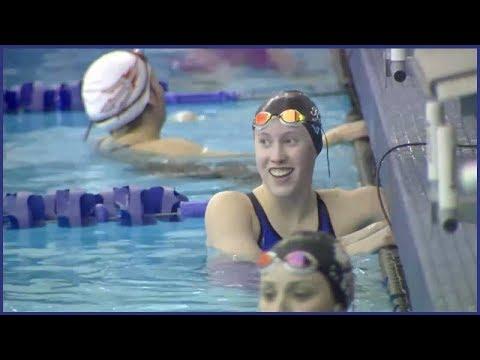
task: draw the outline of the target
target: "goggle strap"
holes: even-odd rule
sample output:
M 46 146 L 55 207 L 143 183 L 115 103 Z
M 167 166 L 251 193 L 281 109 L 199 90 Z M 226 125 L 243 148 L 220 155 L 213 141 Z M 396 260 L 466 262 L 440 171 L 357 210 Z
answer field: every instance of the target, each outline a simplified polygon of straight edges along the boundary
M 331 176 L 330 168 L 329 157 L 329 151 L 328 140 L 322 125 L 321 130 L 324 136 L 326 145 L 327 155 L 327 163 L 328 173 L 329 179 Z
M 88 128 L 87 129 L 83 137 L 83 141 L 86 142 L 86 141 L 88 138 L 88 137 L 93 125 L 93 122 L 89 122 Z

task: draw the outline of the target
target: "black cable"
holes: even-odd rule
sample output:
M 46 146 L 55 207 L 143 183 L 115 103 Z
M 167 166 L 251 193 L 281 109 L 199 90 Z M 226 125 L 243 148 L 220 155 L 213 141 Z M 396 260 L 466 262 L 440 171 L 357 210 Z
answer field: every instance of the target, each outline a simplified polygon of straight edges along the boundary
M 327 163 L 329 179 L 331 176 L 330 170 L 329 155 L 329 151 L 328 140 L 324 130 L 322 126 L 321 127 L 321 131 L 323 132 L 326 144 L 327 156 Z
M 381 209 L 386 220 L 390 227 L 392 227 L 392 225 L 388 216 L 385 209 L 380 193 L 380 171 L 383 161 L 386 157 L 389 154 L 395 150 L 405 147 L 410 146 L 419 146 L 426 145 L 426 143 L 424 142 L 419 142 L 417 143 L 408 143 L 402 144 L 395 146 L 387 151 L 382 157 L 378 163 L 376 171 L 377 195 L 380 203 Z
M 376 171 L 376 178 L 377 194 L 381 209 L 386 220 L 390 227 L 392 227 L 391 222 L 386 212 L 380 193 L 380 171 L 382 163 L 386 156 L 395 150 L 405 147 L 410 146 L 423 146 L 427 144 L 424 142 L 419 142 L 417 143 L 406 143 L 395 146 L 387 151 L 382 157 L 378 163 Z M 477 148 L 477 144 L 457 144 L 457 147 L 462 148 Z

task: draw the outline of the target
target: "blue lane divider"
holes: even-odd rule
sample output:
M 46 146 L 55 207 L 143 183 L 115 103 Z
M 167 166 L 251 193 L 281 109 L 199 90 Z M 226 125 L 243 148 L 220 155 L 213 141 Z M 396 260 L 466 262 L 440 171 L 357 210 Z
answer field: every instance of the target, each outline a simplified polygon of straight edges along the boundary
M 28 82 L 18 86 L 3 90 L 4 113 L 14 113 L 19 111 L 32 112 L 65 111 L 80 110 L 84 110 L 81 95 L 81 81 L 70 83 L 63 83 L 52 86 L 46 86 L 41 82 Z M 205 92 L 194 93 L 182 92 L 169 92 L 167 83 L 160 80 L 160 84 L 165 90 L 165 100 L 167 104 L 185 104 L 208 103 L 215 103 L 240 100 L 241 96 L 237 92 L 231 91 Z
M 36 82 L 29 82 L 7 89 L 3 89 L 3 96 L 4 112 L 9 113 L 15 113 L 19 111 L 33 112 L 54 111 L 61 111 L 84 110 L 83 103 L 81 97 L 81 81 L 67 83 L 63 83 L 52 86 L 46 86 L 42 83 L 38 81 Z M 268 91 L 258 92 L 258 89 L 248 92 L 225 91 L 207 92 L 198 92 L 194 93 L 186 92 L 173 92 L 169 91 L 168 84 L 164 81 L 158 81 L 165 91 L 165 102 L 168 104 L 188 104 L 211 103 L 219 103 L 243 100 L 262 100 L 272 95 L 274 91 Z M 332 96 L 345 94 L 345 90 L 320 91 L 312 91 L 308 92 L 310 96 Z
M 41 196 L 29 192 L 5 193 L 3 199 L 3 221 L 5 226 L 10 229 L 19 229 L 44 226 L 48 221 L 56 221 L 59 227 L 77 227 L 88 226 L 109 221 L 115 221 L 124 226 L 151 225 L 156 224 L 157 220 L 175 222 L 181 221 L 187 218 L 203 217 L 208 201 L 189 201 L 187 197 L 172 188 L 160 186 L 143 189 L 133 186 L 124 186 L 122 187 L 114 187 L 112 191 L 105 191 L 97 194 L 89 193 L 82 189 L 63 189 Z

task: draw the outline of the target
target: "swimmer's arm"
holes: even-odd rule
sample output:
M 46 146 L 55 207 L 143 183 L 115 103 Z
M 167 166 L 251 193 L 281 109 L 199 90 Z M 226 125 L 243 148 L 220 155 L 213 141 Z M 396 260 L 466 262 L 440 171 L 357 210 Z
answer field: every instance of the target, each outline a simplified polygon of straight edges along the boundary
M 213 247 L 233 256 L 238 260 L 251 261 L 255 262 L 258 258 L 261 252 L 254 238 L 251 213 L 251 206 L 247 197 L 241 193 L 230 191 L 226 191 L 215 194 L 209 201 L 205 215 L 205 225 L 207 236 L 207 246 Z
M 205 157 L 209 157 L 236 158 L 252 158 L 254 154 L 250 153 L 238 153 L 234 152 L 218 151 L 211 151 L 206 148 L 203 148 L 202 152 L 202 156 Z
M 211 151 L 200 145 L 185 139 L 177 138 L 163 138 L 150 141 L 138 143 L 131 147 L 132 150 L 138 152 L 151 155 L 158 155 L 170 157 L 225 157 L 223 158 L 233 157 L 237 158 L 242 157 L 252 157 L 253 155 L 249 153 L 239 153 L 224 151 Z
M 364 120 L 360 120 L 343 124 L 327 131 L 322 140 L 326 145 L 325 135 L 328 141 L 328 145 L 331 146 L 338 144 L 338 143 L 351 142 L 357 139 L 368 136 L 367 126 Z
M 347 253 L 351 256 L 358 254 L 367 254 L 375 252 L 383 247 L 396 245 L 391 231 L 391 230 L 386 221 L 379 221 L 353 233 L 338 238 L 338 239 Z
M 369 224 L 380 221 L 387 221 L 381 207 L 376 186 L 368 185 L 370 186 L 364 186 L 351 191 L 351 200 L 350 204 L 358 204 L 355 207 L 359 213 L 359 217 L 357 219 L 357 224 L 354 224 L 355 230 L 357 230 Z M 382 188 L 378 190 L 387 215 L 390 217 L 387 201 L 384 195 Z
M 318 192 L 327 205 L 335 232 L 337 236 L 343 236 L 359 230 L 370 224 L 386 220 L 381 209 L 380 203 L 378 199 L 377 190 L 376 186 L 364 186 L 352 190 L 334 189 L 328 189 L 318 190 Z M 388 215 L 387 203 L 380 188 L 380 194 Z

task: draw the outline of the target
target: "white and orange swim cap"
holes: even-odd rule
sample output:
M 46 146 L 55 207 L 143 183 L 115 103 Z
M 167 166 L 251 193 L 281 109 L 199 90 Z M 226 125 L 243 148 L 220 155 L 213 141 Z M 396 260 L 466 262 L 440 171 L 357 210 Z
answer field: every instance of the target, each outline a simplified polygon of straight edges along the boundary
M 149 84 L 151 69 L 149 64 L 140 56 L 134 52 L 125 50 L 116 50 L 103 55 L 92 63 L 84 75 L 81 94 L 85 109 L 90 121 L 90 126 L 97 125 L 110 131 L 116 130 L 137 118 L 143 111 L 148 103 L 150 95 L 150 88 Z

